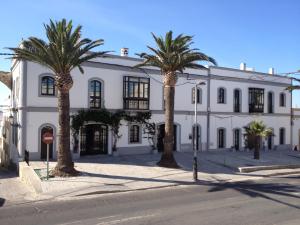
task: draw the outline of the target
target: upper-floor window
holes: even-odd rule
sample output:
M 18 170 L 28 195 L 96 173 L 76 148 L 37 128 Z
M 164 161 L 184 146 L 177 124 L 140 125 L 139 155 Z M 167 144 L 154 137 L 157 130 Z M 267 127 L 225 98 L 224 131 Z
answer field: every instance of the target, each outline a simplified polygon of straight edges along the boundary
M 125 76 L 123 79 L 123 105 L 124 109 L 136 109 L 145 110 L 149 109 L 149 103 L 150 83 L 150 79 L 148 78 L 137 77 Z
M 225 133 L 225 129 L 223 128 L 219 128 L 218 131 L 218 136 L 217 134 L 218 138 L 218 148 L 225 148 L 225 137 L 226 139 Z
M 273 98 L 274 100 L 273 93 L 272 92 L 268 92 L 268 113 L 274 113 L 274 105 Z
M 225 92 L 225 88 L 219 88 L 218 91 L 218 97 L 217 102 L 221 104 L 225 104 L 225 97 L 226 93 Z
M 102 83 L 98 80 L 91 80 L 89 84 L 89 104 L 90 108 L 98 109 L 101 108 L 102 87 Z
M 241 91 L 237 89 L 235 89 L 234 92 L 234 112 L 241 112 Z
M 280 128 L 279 131 L 279 144 L 281 145 L 285 144 L 285 128 Z
M 55 96 L 55 81 L 53 77 L 49 76 L 43 76 L 41 79 L 41 95 L 54 96 Z
M 140 141 L 140 126 L 138 125 L 130 125 L 129 132 L 129 142 L 132 143 L 139 143 Z
M 279 98 L 280 107 L 285 107 L 286 105 L 286 97 L 285 93 L 280 93 L 280 100 Z
M 202 102 L 202 90 L 199 88 L 197 88 L 197 94 L 196 98 L 197 104 L 201 104 Z M 195 88 L 192 88 L 192 102 L 194 105 L 195 101 Z
M 249 113 L 263 113 L 264 111 L 264 89 L 258 88 L 249 88 Z

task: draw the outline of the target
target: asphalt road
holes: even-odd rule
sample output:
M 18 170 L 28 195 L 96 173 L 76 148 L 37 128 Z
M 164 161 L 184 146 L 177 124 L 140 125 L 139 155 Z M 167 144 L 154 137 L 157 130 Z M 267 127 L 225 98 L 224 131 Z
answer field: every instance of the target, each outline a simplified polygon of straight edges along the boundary
M 0 225 L 24 225 L 28 224 L 33 225 L 55 224 L 68 225 L 77 225 L 81 224 L 86 225 L 94 224 L 103 225 L 123 224 L 138 225 L 155 225 L 159 224 L 184 225 L 276 225 L 300 225 L 300 175 L 289 176 L 262 180 L 254 182 L 249 182 L 225 184 L 201 183 L 197 185 L 175 187 L 162 189 L 104 195 L 97 195 L 81 197 L 71 200 L 47 201 L 6 206 L 0 208 Z

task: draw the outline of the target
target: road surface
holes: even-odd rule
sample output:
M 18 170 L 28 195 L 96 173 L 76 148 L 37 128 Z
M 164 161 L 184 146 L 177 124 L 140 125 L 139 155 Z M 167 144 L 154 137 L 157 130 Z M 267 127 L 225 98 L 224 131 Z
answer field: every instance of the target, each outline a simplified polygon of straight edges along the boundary
M 300 225 L 300 175 L 295 175 L 287 177 L 270 178 L 257 181 L 227 184 L 201 183 L 197 185 L 183 186 L 153 190 L 142 191 L 104 195 L 100 195 L 86 196 L 70 200 L 48 201 L 11 205 L 0 208 L 0 225 L 44 225 L 49 224 L 72 225 L 112 225 L 116 224 L 143 225 L 219 225 Z

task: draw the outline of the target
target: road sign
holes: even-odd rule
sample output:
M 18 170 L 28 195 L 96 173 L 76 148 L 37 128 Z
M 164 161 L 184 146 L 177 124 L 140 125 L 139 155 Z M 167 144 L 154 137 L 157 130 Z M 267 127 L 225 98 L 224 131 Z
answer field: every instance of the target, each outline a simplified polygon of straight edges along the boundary
M 53 135 L 53 134 L 49 132 L 47 132 L 43 134 L 42 141 L 46 144 L 52 144 L 53 142 L 53 138 L 54 140 Z

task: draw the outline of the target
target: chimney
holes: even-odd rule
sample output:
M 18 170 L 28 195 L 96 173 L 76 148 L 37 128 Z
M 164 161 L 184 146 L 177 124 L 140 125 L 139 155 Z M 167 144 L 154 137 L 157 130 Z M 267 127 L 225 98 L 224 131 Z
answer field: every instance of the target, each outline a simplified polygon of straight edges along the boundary
M 121 55 L 123 57 L 127 57 L 128 55 L 128 50 L 130 49 L 126 48 L 121 48 L 120 56 Z
M 273 67 L 269 68 L 269 73 L 270 75 L 274 75 L 275 73 L 275 71 Z
M 243 63 L 243 61 L 240 65 L 240 70 L 246 70 L 246 63 Z

